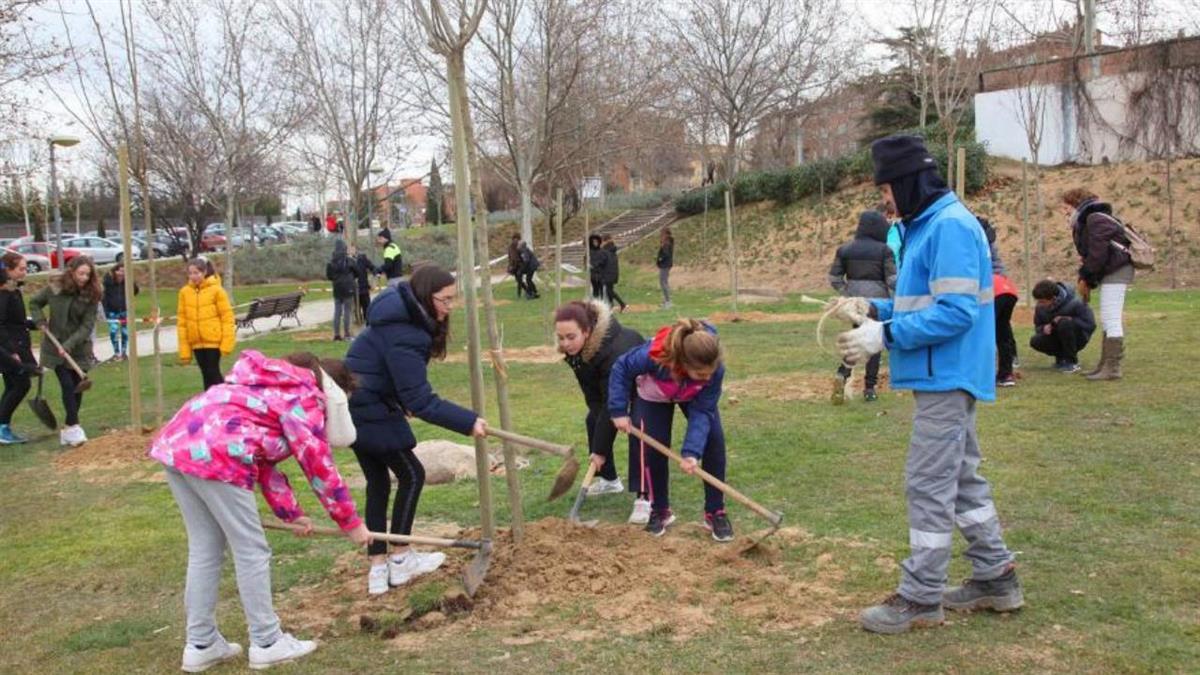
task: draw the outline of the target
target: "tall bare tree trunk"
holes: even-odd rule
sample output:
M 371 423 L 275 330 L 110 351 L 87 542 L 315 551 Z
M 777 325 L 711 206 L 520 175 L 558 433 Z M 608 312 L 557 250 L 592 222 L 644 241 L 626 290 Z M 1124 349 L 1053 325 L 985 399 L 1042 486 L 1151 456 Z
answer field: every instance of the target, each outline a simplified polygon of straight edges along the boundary
M 1023 298 L 1026 302 L 1030 301 L 1032 289 L 1031 260 L 1031 248 L 1029 224 L 1029 209 L 1027 183 L 1027 162 L 1022 160 L 1021 188 L 1022 200 L 1022 228 L 1024 244 L 1024 280 L 1025 284 Z
M 460 102 L 461 93 L 465 88 L 465 69 L 463 52 L 459 50 L 447 54 L 447 78 L 450 101 L 453 163 L 456 187 L 455 191 L 460 283 L 463 290 L 467 323 L 468 358 L 472 406 L 477 414 L 484 415 L 485 409 L 476 292 L 473 230 L 470 213 L 470 176 L 467 157 L 468 141 L 464 117 L 465 101 Z M 482 539 L 492 541 L 495 533 L 487 445 L 485 438 L 474 437 L 476 471 L 480 504 Z
M 134 302 L 134 289 L 135 285 L 132 249 L 132 225 L 131 202 L 129 190 L 129 158 L 127 145 L 123 143 L 118 146 L 118 183 L 120 202 L 119 220 L 123 245 L 123 259 L 126 264 L 125 280 L 123 293 L 127 309 L 127 324 L 130 334 L 130 357 L 128 361 L 128 372 L 130 392 L 130 405 L 131 425 L 135 433 L 140 433 L 142 428 L 142 414 L 140 376 L 138 360 L 136 318 L 136 308 Z
M 466 138 L 467 157 L 471 176 L 471 189 L 476 206 L 475 219 L 475 237 L 481 269 L 480 288 L 484 310 L 499 411 L 501 429 L 513 431 L 507 384 L 508 380 L 507 366 L 497 319 L 491 279 L 487 219 L 487 210 L 482 187 L 475 138 L 474 125 L 469 112 L 465 78 L 459 78 L 458 104 L 462 107 L 460 113 Z M 524 538 L 524 518 L 515 447 L 506 440 L 502 445 L 513 538 L 518 543 Z
M 232 179 L 226 179 L 226 221 L 225 225 L 226 241 L 226 264 L 224 280 L 230 304 L 236 304 L 234 297 L 234 273 L 233 242 L 233 231 L 235 216 Z

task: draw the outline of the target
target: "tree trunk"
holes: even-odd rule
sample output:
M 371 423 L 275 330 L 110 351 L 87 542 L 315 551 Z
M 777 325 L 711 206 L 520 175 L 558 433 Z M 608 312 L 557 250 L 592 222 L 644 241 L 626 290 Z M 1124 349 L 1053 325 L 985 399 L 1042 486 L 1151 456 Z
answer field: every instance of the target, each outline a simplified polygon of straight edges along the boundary
M 447 55 L 447 78 L 450 102 L 453 162 L 456 187 L 455 192 L 459 263 L 459 280 L 464 294 L 467 329 L 468 358 L 472 407 L 477 414 L 484 415 L 484 398 L 477 305 L 476 300 L 475 266 L 469 193 L 470 177 L 467 156 L 468 142 L 464 118 L 465 102 L 460 102 L 461 93 L 465 88 L 465 69 L 462 50 Z M 495 537 L 487 444 L 485 439 L 476 437 L 474 441 L 481 517 L 482 538 L 490 542 Z
M 738 310 L 738 278 L 737 267 L 738 263 L 735 242 L 733 220 L 733 195 L 731 190 L 725 190 L 725 212 L 727 243 L 729 251 L 729 265 L 731 278 L 732 304 L 732 311 L 736 314 Z
M 555 309 L 562 304 L 561 291 L 562 251 L 563 209 L 563 193 L 561 188 L 558 188 L 556 196 L 555 219 L 556 217 L 554 258 L 555 262 L 554 280 L 555 286 Z
M 129 190 L 129 166 L 128 147 L 123 143 L 118 146 L 118 183 L 120 203 L 119 218 L 126 274 L 123 292 L 127 310 L 127 325 L 130 335 L 128 367 L 131 425 L 135 432 L 140 434 L 142 426 L 142 417 L 140 375 L 138 364 L 136 318 L 136 307 L 134 303 L 134 269 L 132 251 L 132 225 L 131 202 Z
M 1032 289 L 1031 260 L 1031 249 L 1029 225 L 1029 216 L 1027 182 L 1027 163 L 1022 161 L 1021 193 L 1022 197 L 1022 226 L 1024 245 L 1024 280 L 1025 284 L 1024 301 L 1030 302 Z
M 236 304 L 234 298 L 234 273 L 233 242 L 233 230 L 235 215 L 232 182 L 227 181 L 226 188 L 226 221 L 225 225 L 226 243 L 225 259 L 226 263 L 224 281 L 230 304 Z
M 523 167 L 518 168 L 518 178 L 520 199 L 521 217 L 521 233 L 522 239 L 532 247 L 533 236 L 532 227 L 533 208 L 532 201 L 532 182 L 531 177 L 525 175 L 526 171 Z
M 1178 260 L 1175 237 L 1174 218 L 1172 159 L 1168 153 L 1165 161 L 1166 165 L 1167 217 L 1168 254 L 1170 258 L 1169 266 L 1171 289 L 1178 289 Z
M 474 126 L 466 104 L 468 100 L 464 78 L 460 78 L 458 98 L 466 142 L 468 164 L 471 176 L 471 189 L 476 206 L 475 221 L 475 240 L 482 272 L 480 284 L 499 410 L 501 429 L 513 431 L 507 384 L 508 380 L 507 367 L 496 312 L 491 281 L 486 203 L 484 199 L 476 145 L 474 141 Z M 519 470 L 516 461 L 516 450 L 510 442 L 504 441 L 502 445 L 513 538 L 518 543 L 523 539 L 524 529 Z

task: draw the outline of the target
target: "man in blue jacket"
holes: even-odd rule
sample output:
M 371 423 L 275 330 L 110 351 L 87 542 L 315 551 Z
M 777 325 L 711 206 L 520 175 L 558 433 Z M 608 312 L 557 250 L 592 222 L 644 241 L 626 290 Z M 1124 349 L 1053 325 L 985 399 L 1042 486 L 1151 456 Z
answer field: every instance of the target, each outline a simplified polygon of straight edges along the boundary
M 872 144 L 875 179 L 883 197 L 905 222 L 903 252 L 894 299 L 842 299 L 837 316 L 861 325 L 838 336 L 838 345 L 844 359 L 853 366 L 888 348 L 893 388 L 914 390 L 915 412 L 905 474 L 911 555 L 903 564 L 898 592 L 860 615 L 862 627 L 877 633 L 902 633 L 915 626 L 942 624 L 944 607 L 956 610 L 990 609 L 1009 612 L 1022 606 L 1023 598 L 1010 551 L 1005 546 L 988 482 L 977 472 L 981 458 L 976 429 L 976 402 L 995 400 L 995 352 L 992 274 L 988 245 L 979 222 L 946 186 L 920 137 L 892 135 Z M 955 525 L 969 542 L 965 555 L 972 565 L 973 575 L 959 587 L 945 589 Z

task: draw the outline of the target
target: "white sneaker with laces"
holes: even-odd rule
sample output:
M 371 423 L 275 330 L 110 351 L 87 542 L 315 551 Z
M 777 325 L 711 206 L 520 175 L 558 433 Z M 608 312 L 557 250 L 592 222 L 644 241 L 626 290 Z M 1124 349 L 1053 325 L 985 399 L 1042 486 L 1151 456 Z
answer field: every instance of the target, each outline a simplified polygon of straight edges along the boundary
M 440 552 L 432 552 L 428 553 L 410 550 L 400 558 L 393 557 L 389 558 L 389 570 L 390 582 L 393 587 L 403 585 L 415 577 L 432 572 L 439 568 L 446 560 L 445 554 Z
M 64 428 L 60 435 L 60 440 L 64 445 L 68 445 L 72 447 L 77 447 L 83 444 L 88 440 L 82 427 L 78 424 Z
M 624 486 L 620 478 L 612 480 L 596 477 L 588 488 L 587 495 L 590 497 L 624 492 Z
M 649 500 L 641 499 L 635 499 L 633 509 L 628 521 L 631 524 L 646 524 L 649 522 L 651 507 Z
M 369 595 L 379 595 L 385 593 L 390 589 L 389 580 L 389 565 L 385 564 L 379 564 L 370 566 L 368 578 L 368 591 Z
M 289 633 L 284 633 L 274 644 L 266 648 L 251 645 L 249 652 L 249 668 L 259 670 L 294 661 L 315 651 L 318 644 L 314 641 L 297 639 Z
M 193 673 L 202 672 L 213 666 L 235 658 L 242 654 L 242 647 L 236 643 L 229 643 L 222 637 L 218 635 L 218 641 L 210 645 L 204 649 L 200 649 L 190 644 L 186 645 L 183 654 L 181 667 L 183 671 Z

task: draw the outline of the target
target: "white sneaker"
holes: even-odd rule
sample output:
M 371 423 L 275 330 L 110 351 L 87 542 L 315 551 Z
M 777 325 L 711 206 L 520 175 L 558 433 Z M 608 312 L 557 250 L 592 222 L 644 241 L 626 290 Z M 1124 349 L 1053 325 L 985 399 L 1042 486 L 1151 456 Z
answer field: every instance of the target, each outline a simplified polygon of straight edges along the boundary
M 389 564 L 379 564 L 370 566 L 368 578 L 368 591 L 369 595 L 379 595 L 385 593 L 389 590 Z
M 83 444 L 88 440 L 84 431 L 80 425 L 72 425 L 64 428 L 60 433 L 60 444 L 72 447 L 77 447 Z
M 229 643 L 220 635 L 218 641 L 201 650 L 190 644 L 186 645 L 183 654 L 181 667 L 183 671 L 194 673 L 204 671 L 211 667 L 235 658 L 242 654 L 242 647 L 236 643 Z
M 631 524 L 646 524 L 649 522 L 651 507 L 649 500 L 641 499 L 635 499 L 633 509 L 628 521 Z
M 284 633 L 274 644 L 267 648 L 262 648 L 252 644 L 249 651 L 249 668 L 259 670 L 294 661 L 311 653 L 317 648 L 317 642 L 308 640 L 299 640 L 288 633 Z
M 446 560 L 445 553 L 435 552 L 426 553 L 410 550 L 401 558 L 391 557 L 388 564 L 390 581 L 391 586 L 402 586 L 415 577 L 432 572 L 439 568 Z
M 624 486 L 620 479 L 609 480 L 597 477 L 588 488 L 587 495 L 590 497 L 624 492 Z

